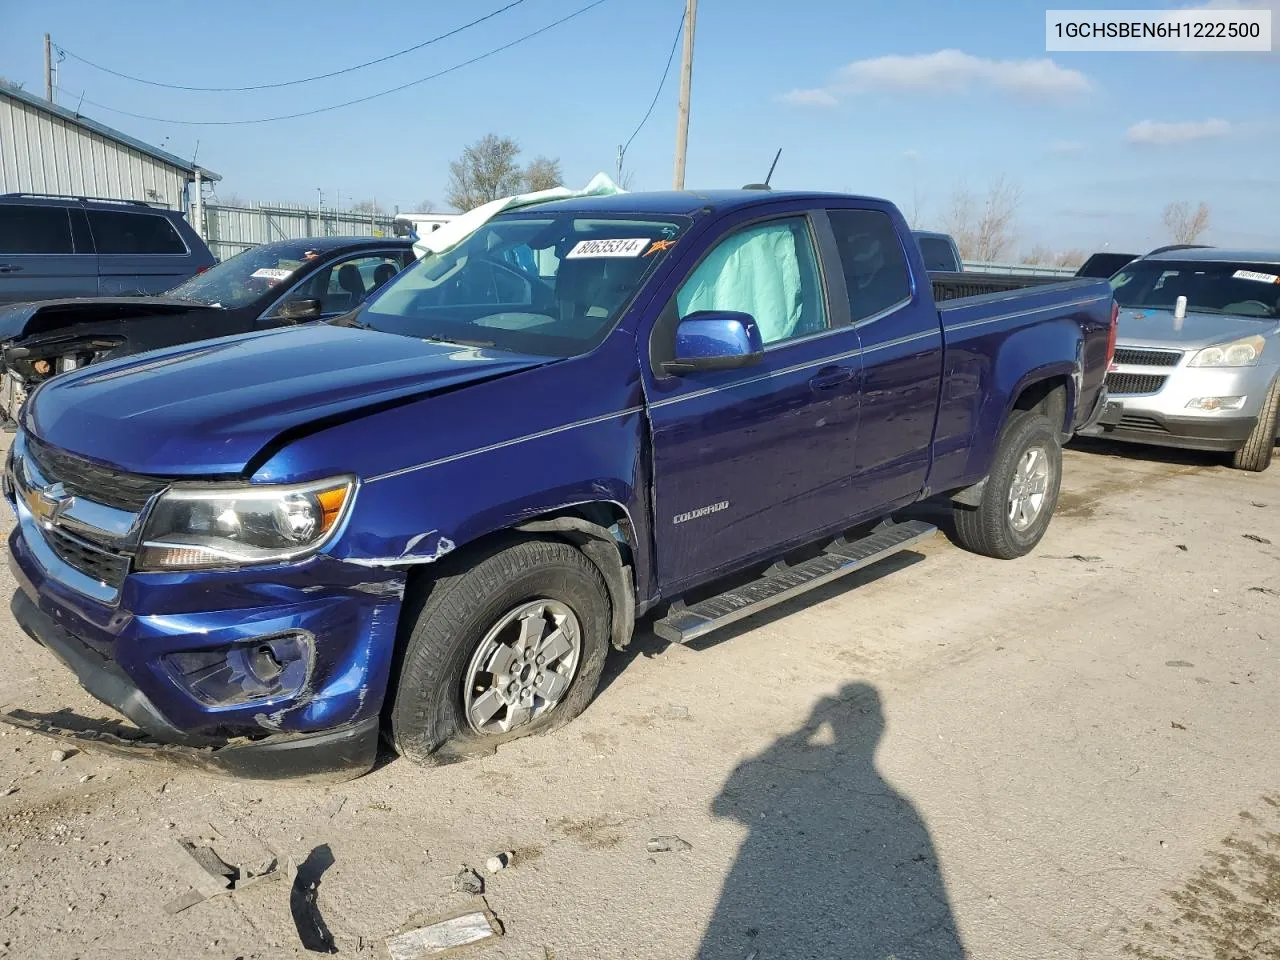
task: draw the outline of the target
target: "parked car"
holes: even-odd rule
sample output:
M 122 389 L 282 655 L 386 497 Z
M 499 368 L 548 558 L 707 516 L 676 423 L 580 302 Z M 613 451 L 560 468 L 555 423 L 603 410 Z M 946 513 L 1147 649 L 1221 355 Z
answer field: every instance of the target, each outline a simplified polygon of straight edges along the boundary
M 1140 255 L 1123 253 L 1101 252 L 1091 255 L 1077 271 L 1075 277 L 1110 278 L 1126 265 L 1139 258 Z M 1178 250 L 1193 249 L 1204 249 L 1206 245 L 1188 244 L 1172 244 L 1156 248 L 1149 252 L 1147 256 Z
M 11 423 L 29 390 L 49 377 L 87 365 L 156 348 L 330 317 L 349 311 L 413 260 L 412 241 L 369 237 L 326 237 L 271 242 L 250 248 L 156 297 L 62 299 L 0 307 L 0 412 Z
M 1138 258 L 1137 254 L 1110 252 L 1100 252 L 1089 256 L 1076 272 L 1075 276 L 1081 278 L 1095 278 L 1108 279 L 1127 264 Z
M 331 322 L 175 348 L 68 373 L 39 386 L 24 409 L 5 477 L 19 525 L 9 540 L 17 622 L 72 668 L 83 685 L 150 735 L 148 748 L 206 766 L 263 776 L 350 776 L 371 766 L 383 728 L 402 755 L 424 762 L 472 755 L 519 736 L 551 730 L 578 714 L 593 696 L 609 649 L 628 645 L 636 616 L 666 605 L 657 634 L 683 643 L 904 549 L 935 532 L 924 520 L 892 521 L 897 511 L 932 496 L 954 507 L 957 540 L 975 552 L 1008 559 L 1030 552 L 1046 531 L 1059 494 L 1062 443 L 1100 411 L 1116 318 L 1109 284 L 1081 279 L 935 304 L 923 261 L 898 210 L 886 201 L 830 194 L 716 191 L 563 199 L 497 215 L 448 252 L 428 254 L 355 312 Z M 72 736 L 68 716 L 9 713 L 9 720 Z M 86 720 L 96 743 L 143 749 Z
M 142 202 L 33 194 L 11 193 L 0 195 L 0 304 L 64 297 L 141 295 L 161 292 L 214 265 L 217 261 L 182 213 Z
M 920 231 L 913 231 L 912 234 L 922 254 L 926 270 L 930 272 L 958 273 L 964 270 L 957 244 L 951 235 L 943 233 Z
M 1183 247 L 1144 257 L 1123 268 L 1111 281 L 1121 312 L 1116 356 L 1106 382 L 1112 398 L 1098 424 L 1083 432 L 1133 442 L 1231 453 L 1235 468 L 1263 472 L 1271 463 L 1280 409 L 1280 252 L 1252 252 Z

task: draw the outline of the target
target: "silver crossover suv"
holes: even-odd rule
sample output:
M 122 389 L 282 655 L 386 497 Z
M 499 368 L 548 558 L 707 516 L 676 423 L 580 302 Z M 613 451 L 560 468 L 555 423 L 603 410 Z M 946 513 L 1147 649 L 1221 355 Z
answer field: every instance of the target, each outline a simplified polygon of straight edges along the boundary
M 1280 405 L 1280 253 L 1250 253 L 1212 248 L 1170 250 L 1136 260 L 1123 267 L 1111 280 L 1120 311 L 1115 357 L 1106 380 L 1109 400 L 1099 421 L 1083 433 L 1139 443 L 1230 452 L 1237 468 L 1262 472 L 1271 464 Z

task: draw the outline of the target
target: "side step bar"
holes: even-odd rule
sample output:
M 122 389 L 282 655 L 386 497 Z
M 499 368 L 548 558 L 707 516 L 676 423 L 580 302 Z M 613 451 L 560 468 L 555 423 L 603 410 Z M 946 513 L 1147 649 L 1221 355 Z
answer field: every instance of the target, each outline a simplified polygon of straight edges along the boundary
M 760 579 L 689 606 L 674 605 L 666 617 L 654 624 L 654 631 L 661 638 L 673 643 L 687 643 L 716 630 L 891 556 L 933 536 L 938 531 L 934 525 L 915 520 L 879 526 L 865 537 L 852 541 L 841 539 L 832 543 L 819 556 L 792 566 L 773 566 Z

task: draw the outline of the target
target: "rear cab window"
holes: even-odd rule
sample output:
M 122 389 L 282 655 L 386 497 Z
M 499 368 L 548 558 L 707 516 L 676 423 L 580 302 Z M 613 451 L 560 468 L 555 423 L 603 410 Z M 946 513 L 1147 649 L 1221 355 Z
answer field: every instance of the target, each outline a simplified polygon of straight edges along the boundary
M 923 257 L 926 269 L 931 272 L 960 272 L 960 266 L 953 248 L 946 240 L 936 237 L 919 237 L 917 241 Z
M 66 208 L 54 206 L 11 204 L 0 204 L 0 255 L 9 254 L 13 255 L 70 254 L 74 252 L 70 222 Z
M 157 214 L 119 211 L 88 210 L 87 214 L 91 231 L 99 254 L 166 255 L 186 255 L 189 251 L 181 237 L 168 219 Z
M 912 298 L 911 275 L 899 236 L 892 220 L 886 213 L 876 210 L 835 210 L 827 211 L 841 261 L 849 301 L 851 321 L 856 324 L 905 304 Z

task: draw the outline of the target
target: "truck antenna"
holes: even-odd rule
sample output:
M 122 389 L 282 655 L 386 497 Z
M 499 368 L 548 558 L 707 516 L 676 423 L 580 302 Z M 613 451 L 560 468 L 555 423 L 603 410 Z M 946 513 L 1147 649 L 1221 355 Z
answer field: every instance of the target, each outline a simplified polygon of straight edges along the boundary
M 769 186 L 782 152 L 782 148 L 779 148 L 770 169 L 765 181 L 765 187 Z
M 783 149 L 779 148 L 764 183 L 754 183 L 746 185 L 743 189 L 752 190 L 771 190 L 770 183 Z

